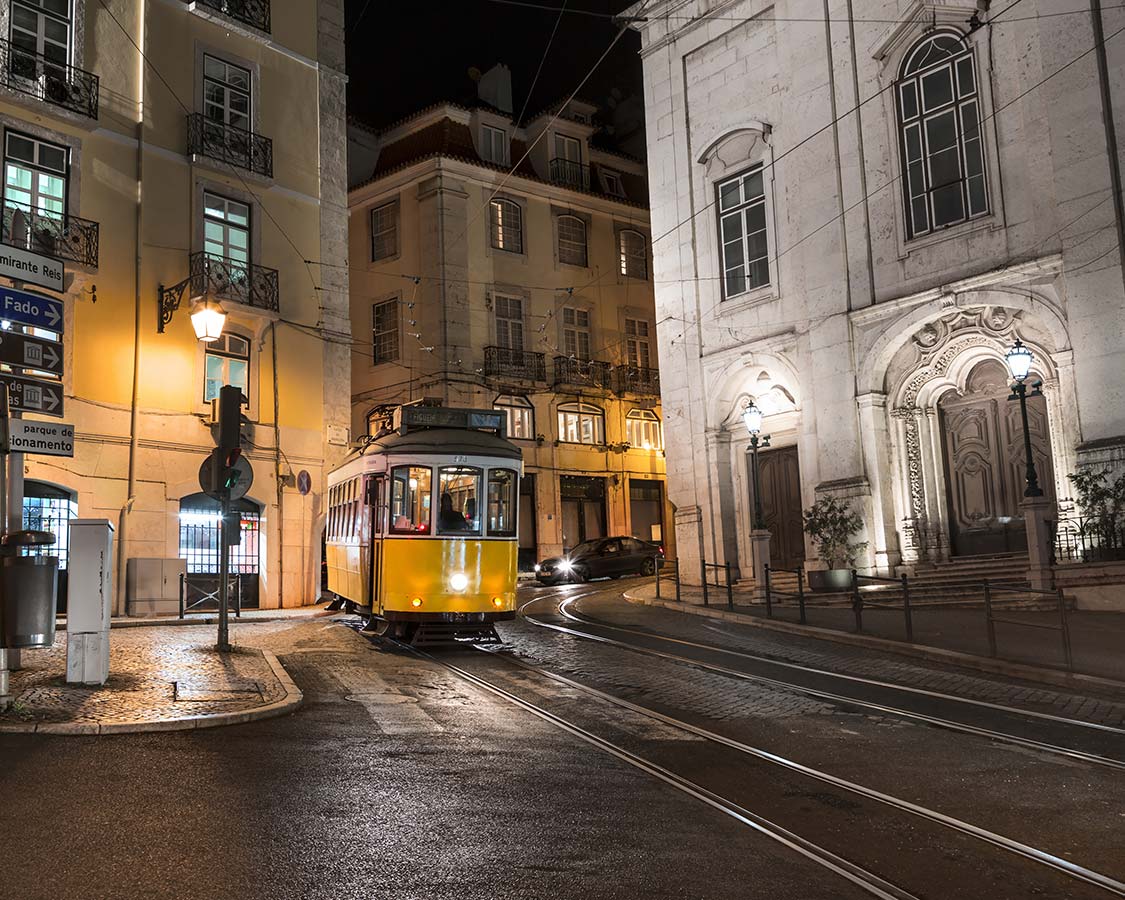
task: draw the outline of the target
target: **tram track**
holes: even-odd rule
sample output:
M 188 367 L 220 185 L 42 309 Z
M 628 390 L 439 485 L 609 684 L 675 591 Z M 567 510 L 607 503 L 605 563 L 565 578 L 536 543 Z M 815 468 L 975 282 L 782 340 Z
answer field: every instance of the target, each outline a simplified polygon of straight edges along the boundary
M 930 858 L 958 869 L 958 878 L 973 877 L 974 866 L 990 873 L 1004 872 L 1001 882 L 1012 892 L 1003 896 L 1125 897 L 1125 883 L 1059 856 L 942 813 L 819 770 L 621 698 L 495 650 L 478 649 L 476 653 L 504 661 L 506 670 L 526 673 L 533 679 L 558 685 L 571 694 L 576 691 L 599 702 L 706 741 L 721 754 L 736 753 L 739 764 L 720 756 L 693 778 L 675 770 L 677 764 L 659 760 L 662 751 L 648 744 L 648 752 L 597 733 L 603 727 L 581 722 L 581 707 L 562 713 L 523 695 L 530 689 L 543 696 L 542 688 L 506 678 L 496 670 L 472 671 L 472 664 L 452 660 L 398 643 L 400 647 L 446 669 L 462 679 L 514 705 L 628 765 L 705 804 L 849 882 L 873 897 L 912 900 L 931 895 L 933 862 L 929 863 L 920 894 L 907 883 L 920 849 Z M 879 846 L 891 834 L 909 834 L 914 844 L 898 857 L 851 860 L 827 844 L 833 832 L 822 821 L 844 817 L 852 829 L 859 820 L 870 833 L 858 846 Z M 791 797 L 824 796 L 824 787 L 850 795 L 868 810 L 846 814 L 836 811 L 849 803 L 829 803 L 829 811 L 818 811 L 815 824 L 795 810 L 802 802 Z M 726 788 L 704 783 L 710 771 L 736 773 Z M 820 826 L 820 836 L 799 834 L 792 820 L 795 816 L 800 823 Z M 786 778 L 795 782 L 768 801 L 760 797 Z M 989 860 L 966 859 L 966 846 L 976 848 L 977 853 L 995 854 Z M 905 823 L 910 819 L 935 827 L 928 835 Z M 752 769 L 764 765 L 767 778 L 758 778 Z M 873 861 L 898 871 L 881 873 Z M 751 793 L 757 803 L 747 803 L 739 794 Z M 1030 878 L 1025 864 L 1032 864 L 1036 876 Z M 776 808 L 762 812 L 760 806 L 770 803 Z M 786 774 L 771 776 L 767 772 L 780 769 Z M 810 792 L 809 781 L 821 786 Z M 565 709 L 565 698 L 556 702 Z M 1002 895 L 989 890 L 988 897 Z
M 966 722 L 814 687 L 791 680 L 762 675 L 709 662 L 698 657 L 666 652 L 631 642 L 541 620 L 526 610 L 535 603 L 559 601 L 558 612 L 563 618 L 586 627 L 626 634 L 636 638 L 684 646 L 788 670 L 909 695 L 1003 713 L 1011 717 L 1031 719 L 1058 727 L 1085 729 L 1102 736 L 1125 735 L 1125 729 L 933 691 L 835 672 L 717 646 L 601 622 L 583 614 L 572 613 L 567 608 L 588 597 L 597 596 L 601 590 L 576 593 L 541 595 L 520 605 L 519 611 L 523 619 L 534 626 L 632 652 L 702 669 L 776 689 L 791 691 L 841 707 L 856 708 L 881 715 L 887 715 L 1034 751 L 1109 769 L 1125 770 L 1125 760 Z

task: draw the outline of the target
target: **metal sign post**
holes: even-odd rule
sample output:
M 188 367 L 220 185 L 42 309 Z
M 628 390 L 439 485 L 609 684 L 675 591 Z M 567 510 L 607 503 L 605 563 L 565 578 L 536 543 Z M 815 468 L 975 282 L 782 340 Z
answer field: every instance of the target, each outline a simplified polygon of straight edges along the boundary
M 229 582 L 230 548 L 229 543 L 230 491 L 224 488 L 221 492 L 220 507 L 220 548 L 218 649 L 222 652 L 229 652 L 231 648 L 229 641 Z
M 0 384 L 0 429 L 3 433 L 0 445 L 0 534 L 7 532 L 7 469 L 8 465 L 7 436 L 9 421 L 8 390 L 6 385 Z M 8 650 L 0 646 L 0 711 L 5 709 L 11 704 L 9 667 L 10 663 Z

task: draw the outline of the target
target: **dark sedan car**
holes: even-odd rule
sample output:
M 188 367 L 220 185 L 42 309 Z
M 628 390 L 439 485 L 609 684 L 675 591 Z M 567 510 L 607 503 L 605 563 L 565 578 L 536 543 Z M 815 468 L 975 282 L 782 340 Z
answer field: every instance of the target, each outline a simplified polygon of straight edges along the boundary
M 544 560 L 535 567 L 537 580 L 545 584 L 556 584 L 568 581 L 585 582 L 592 578 L 607 577 L 613 578 L 631 574 L 652 575 L 658 566 L 663 564 L 663 548 L 656 544 L 629 537 L 608 537 L 583 542 L 563 555 Z

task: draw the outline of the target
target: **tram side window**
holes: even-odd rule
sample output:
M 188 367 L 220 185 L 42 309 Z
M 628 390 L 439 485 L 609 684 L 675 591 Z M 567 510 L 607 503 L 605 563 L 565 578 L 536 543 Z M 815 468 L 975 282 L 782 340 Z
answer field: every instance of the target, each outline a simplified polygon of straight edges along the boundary
M 402 466 L 392 469 L 392 489 L 390 520 L 390 531 L 397 534 L 428 533 L 430 529 L 431 505 L 431 470 L 427 467 L 412 467 Z
M 453 467 L 442 467 L 439 471 L 439 491 L 440 501 L 438 527 L 439 533 L 481 534 L 479 503 L 481 471 L 475 468 L 463 466 Z
M 506 469 L 491 469 L 488 478 L 488 535 L 500 537 L 514 537 L 516 533 L 516 507 L 515 503 L 517 476 L 515 471 Z

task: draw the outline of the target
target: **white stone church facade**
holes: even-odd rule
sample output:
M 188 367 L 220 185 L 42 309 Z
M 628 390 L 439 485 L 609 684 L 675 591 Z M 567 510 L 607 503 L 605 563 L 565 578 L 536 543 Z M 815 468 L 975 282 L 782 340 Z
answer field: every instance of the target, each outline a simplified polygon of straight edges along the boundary
M 1118 466 L 1125 458 L 1125 306 L 1118 135 L 1125 122 L 1125 16 L 1119 8 L 1104 9 L 1099 33 L 1088 0 L 1022 0 L 1003 16 L 1004 3 L 967 0 L 656 0 L 632 7 L 643 42 L 656 300 L 669 489 L 684 577 L 698 581 L 699 561 L 730 562 L 751 575 L 751 487 L 742 410 L 751 398 L 764 410 L 772 447 L 762 455 L 762 488 L 774 566 L 815 563 L 800 528 L 800 509 L 829 494 L 849 499 L 864 521 L 862 569 L 886 573 L 980 554 L 998 555 L 1023 551 L 1023 446 L 1018 404 L 1009 403 L 1004 354 L 1017 337 L 1031 349 L 1044 395 L 1028 404 L 1034 454 L 1048 502 L 1068 509 L 1071 473 L 1081 466 Z

